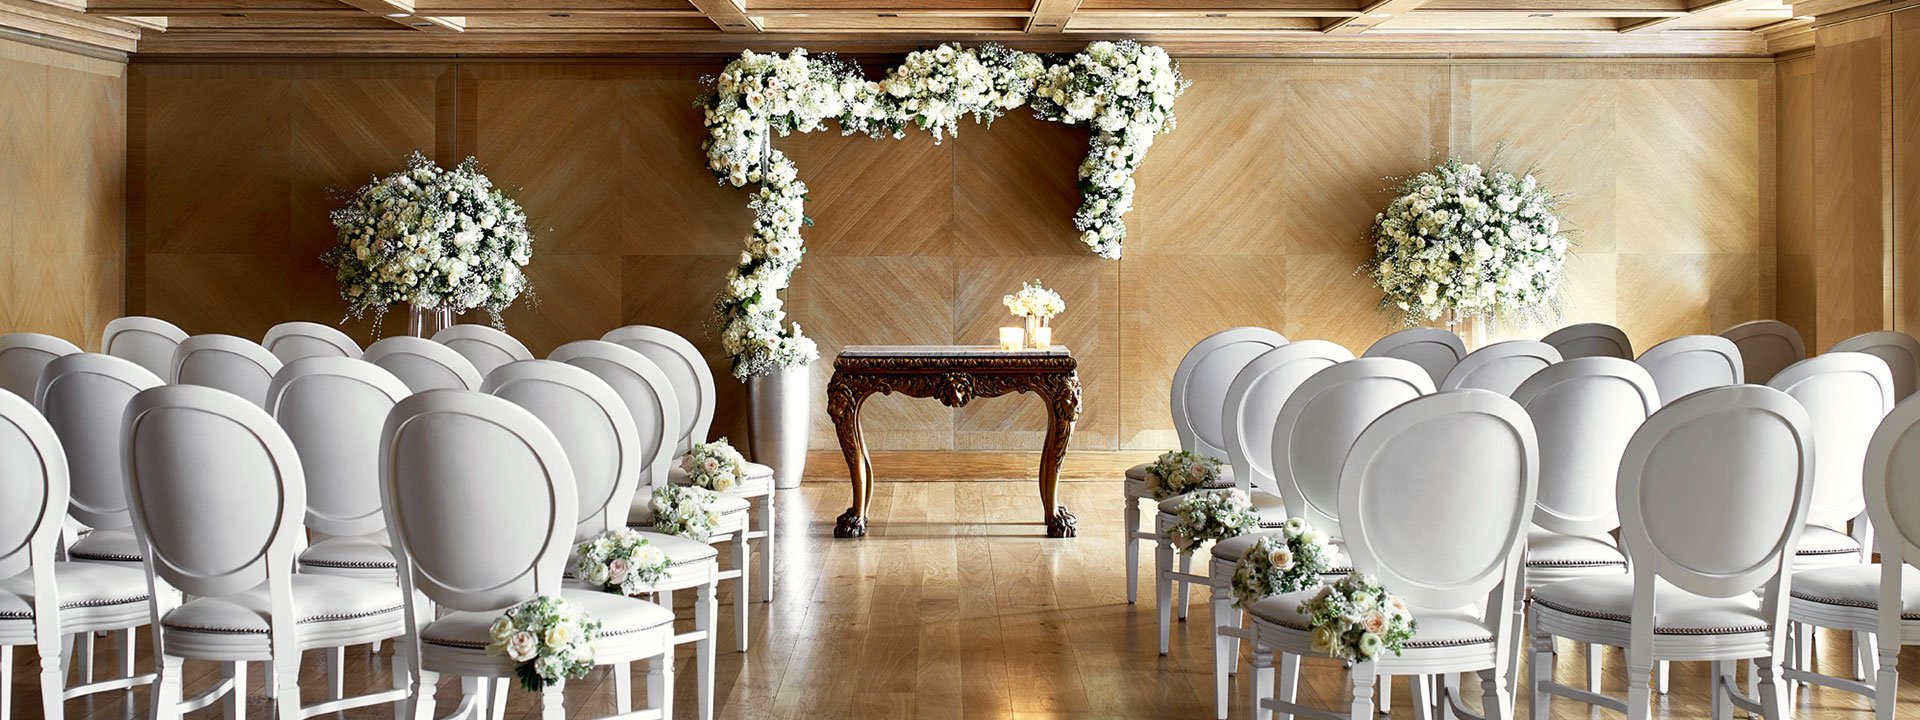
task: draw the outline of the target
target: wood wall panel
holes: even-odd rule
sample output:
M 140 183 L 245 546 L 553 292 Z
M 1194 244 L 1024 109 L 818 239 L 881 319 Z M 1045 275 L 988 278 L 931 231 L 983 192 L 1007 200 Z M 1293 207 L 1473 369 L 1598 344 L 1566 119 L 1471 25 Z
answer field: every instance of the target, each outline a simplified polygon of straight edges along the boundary
M 1775 274 L 1778 291 L 1777 318 L 1795 327 L 1807 338 L 1820 338 L 1816 308 L 1815 257 L 1819 235 L 1816 230 L 1814 199 L 1814 133 L 1813 122 L 1815 62 L 1811 55 L 1777 63 L 1778 112 L 1777 117 L 1778 160 L 1777 259 Z
M 1894 183 L 1893 222 L 1894 285 L 1895 293 L 1892 327 L 1910 333 L 1920 332 L 1920 13 L 1909 10 L 1891 15 L 1893 37 L 1892 86 L 1894 104 L 1892 153 Z
M 1813 173 L 1816 226 L 1820 242 L 1815 264 L 1817 331 L 1813 345 L 1823 348 L 1860 332 L 1882 329 L 1886 323 L 1883 260 L 1890 245 L 1890 99 L 1888 89 L 1891 51 L 1889 17 L 1884 16 L 1818 28 L 1816 39 L 1813 127 L 1815 145 Z

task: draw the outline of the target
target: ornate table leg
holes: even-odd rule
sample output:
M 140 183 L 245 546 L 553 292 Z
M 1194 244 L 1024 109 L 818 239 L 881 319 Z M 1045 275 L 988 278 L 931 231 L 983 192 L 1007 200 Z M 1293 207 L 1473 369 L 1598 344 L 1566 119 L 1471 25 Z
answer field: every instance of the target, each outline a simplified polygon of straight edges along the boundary
M 1048 537 L 1055 538 L 1073 537 L 1077 535 L 1076 517 L 1064 506 L 1056 504 L 1058 475 L 1066 453 L 1070 436 L 1081 409 L 1081 389 L 1076 373 L 1052 376 L 1042 381 L 1039 390 L 1049 409 L 1049 428 L 1043 444 L 1043 453 L 1040 464 L 1040 496 Z
M 866 507 L 871 488 L 871 467 L 868 461 L 860 426 L 859 411 L 867 393 L 855 390 L 846 379 L 836 373 L 828 388 L 828 412 L 834 423 L 838 440 L 848 465 L 852 490 L 852 505 L 837 519 L 834 534 L 836 538 L 857 538 L 866 535 Z

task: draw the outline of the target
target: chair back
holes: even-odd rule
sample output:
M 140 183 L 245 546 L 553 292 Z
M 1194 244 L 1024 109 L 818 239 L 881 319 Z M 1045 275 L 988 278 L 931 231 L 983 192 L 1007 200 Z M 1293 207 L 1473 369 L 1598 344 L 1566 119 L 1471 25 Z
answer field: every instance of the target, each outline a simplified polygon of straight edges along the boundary
M 164 385 L 160 377 L 131 361 L 98 353 L 84 353 L 59 358 L 49 363 L 35 394 L 37 405 L 59 437 L 66 453 L 71 487 L 69 511 L 73 518 L 88 526 L 101 529 L 117 529 L 130 527 L 123 456 L 122 422 L 130 400 L 141 391 Z
M 1314 374 L 1330 366 L 1355 359 L 1351 352 L 1338 344 L 1321 340 L 1307 340 L 1284 344 L 1258 356 L 1238 373 L 1227 393 L 1222 420 L 1227 452 L 1237 486 L 1244 491 L 1260 490 L 1277 495 L 1280 491 L 1275 481 L 1271 464 L 1274 422 L 1287 399 L 1298 386 Z
M 1439 384 L 1439 390 L 1468 389 L 1484 389 L 1504 396 L 1510 395 L 1528 378 L 1537 372 L 1563 360 L 1558 351 L 1544 342 L 1525 340 L 1513 340 L 1486 345 L 1464 356 Z
M 0 391 L 0 580 L 52 563 L 69 502 L 66 455 L 52 428 L 28 400 Z M 35 588 L 44 592 L 42 583 L 51 579 L 51 567 L 46 567 L 46 581 L 35 572 Z
M 367 348 L 361 358 L 383 368 L 398 378 L 416 393 L 436 389 L 477 390 L 483 379 L 474 364 L 459 352 L 445 345 L 422 338 L 407 336 L 394 336 L 377 341 Z
M 1344 461 L 1339 479 L 1341 532 L 1356 570 L 1370 573 L 1409 604 L 1427 608 L 1459 608 L 1495 597 L 1495 588 L 1511 586 L 1518 570 L 1535 502 L 1538 468 L 1537 444 L 1531 421 L 1518 403 L 1489 391 L 1469 389 L 1423 396 L 1385 412 L 1359 435 Z M 1512 591 L 1496 595 L 1511 599 Z
M 1676 338 L 1657 344 L 1643 353 L 1637 361 L 1653 378 L 1659 390 L 1663 406 L 1699 390 L 1743 383 L 1744 373 L 1741 352 L 1733 342 L 1723 337 L 1710 335 L 1691 335 Z
M 306 502 L 300 457 L 287 436 L 262 408 L 235 395 L 194 385 L 168 385 L 142 391 L 129 400 L 123 424 L 128 503 L 149 573 L 192 597 L 217 597 L 243 592 L 291 572 L 295 547 L 304 534 L 301 521 Z
M 1228 454 L 1221 420 L 1227 391 L 1241 369 L 1259 355 L 1287 343 L 1286 338 L 1275 331 L 1258 327 L 1237 327 L 1215 333 L 1201 340 L 1185 354 L 1176 369 L 1170 391 L 1170 410 L 1181 449 L 1224 459 Z
M 280 323 L 270 328 L 260 343 L 284 363 L 311 357 L 332 357 L 357 358 L 361 356 L 362 350 L 358 343 L 339 329 L 319 323 L 297 321 Z
M 679 406 L 680 432 L 674 447 L 675 457 L 690 451 L 693 444 L 706 441 L 709 436 L 716 406 L 716 384 L 711 369 L 697 347 L 681 335 L 659 327 L 635 325 L 616 329 L 605 334 L 601 340 L 627 347 L 640 353 L 659 367 L 670 380 Z
M 1788 366 L 1807 357 L 1802 337 L 1793 327 L 1776 320 L 1756 320 L 1737 325 L 1722 332 L 1721 336 L 1733 341 L 1739 349 L 1743 367 L 1744 383 L 1766 384 L 1774 375 Z
M 574 476 L 578 506 L 573 542 L 584 541 L 606 531 L 625 526 L 640 476 L 640 438 L 625 403 L 611 385 L 584 369 L 552 360 L 525 360 L 501 366 L 488 375 L 481 391 L 510 401 L 527 410 L 552 430 L 566 455 Z
M 421 592 L 440 606 L 463 611 L 496 611 L 541 594 L 557 594 L 574 532 L 577 500 L 571 469 L 557 438 L 537 417 L 507 400 L 475 392 L 436 390 L 413 395 L 398 403 L 383 428 L 381 480 L 385 510 L 404 589 Z
M 13 393 L 31 404 L 42 371 L 53 359 L 82 352 L 77 346 L 63 339 L 49 335 L 23 332 L 0 334 L 0 389 Z
M 1810 418 L 1801 405 L 1783 392 L 1763 386 L 1742 385 L 1707 389 L 1666 404 L 1640 427 L 1624 451 L 1618 478 L 1617 499 L 1626 549 L 1635 562 L 1635 619 L 1653 617 L 1652 590 L 1655 575 L 1688 592 L 1711 597 L 1735 597 L 1765 587 L 1769 605 L 1784 595 L 1785 573 L 1804 523 L 1813 486 L 1813 439 Z
M 171 375 L 174 355 L 178 345 L 188 338 L 188 333 L 172 324 L 156 318 L 140 316 L 116 318 L 107 324 L 102 335 L 100 352 L 134 362 L 168 382 L 175 381 Z
M 1835 344 L 1829 351 L 1864 352 L 1880 358 L 1888 365 L 1894 384 L 1897 399 L 1903 400 L 1920 390 L 1920 341 L 1904 332 L 1892 331 L 1876 331 L 1858 335 Z
M 1370 358 L 1381 357 L 1402 359 L 1415 363 L 1428 373 L 1431 381 L 1437 386 L 1452 370 L 1467 353 L 1464 341 L 1452 331 L 1438 328 L 1408 328 L 1390 334 L 1377 341 L 1363 353 L 1363 357 Z
M 1586 357 L 1555 364 L 1528 378 L 1511 396 L 1531 416 L 1538 441 L 1540 469 L 1534 523 L 1547 530 L 1565 535 L 1596 536 L 1610 532 L 1619 526 L 1615 486 L 1624 449 L 1641 424 L 1660 407 L 1658 391 L 1651 376 L 1633 361 L 1611 357 Z
M 1865 489 L 1867 512 L 1876 533 L 1883 561 L 1891 565 L 1904 564 L 1920 567 L 1920 484 L 1912 481 L 1920 473 L 1920 400 L 1909 399 L 1898 404 L 1877 429 L 1869 443 L 1865 463 Z M 1901 597 L 1897 592 L 1887 596 L 1883 581 L 1882 607 L 1893 608 L 1902 606 L 1890 600 Z M 1898 567 L 1885 578 L 1901 578 Z
M 451 348 L 470 361 L 482 378 L 498 367 L 512 362 L 535 359 L 524 344 L 507 333 L 490 326 L 474 324 L 457 324 L 445 328 L 436 333 L 431 340 Z
M 664 371 L 637 351 L 605 341 L 583 340 L 563 345 L 550 354 L 549 359 L 584 369 L 607 383 L 618 393 L 631 415 L 639 441 L 637 463 L 641 475 L 636 492 L 646 492 L 656 484 L 665 482 L 669 468 L 675 457 L 673 439 L 681 423 L 675 389 Z
M 1630 339 L 1622 329 L 1606 323 L 1592 322 L 1566 326 L 1548 334 L 1541 341 L 1552 346 L 1567 360 L 1588 357 L 1608 357 L 1631 360 L 1635 357 Z
M 1300 517 L 1332 534 L 1339 526 L 1341 469 L 1359 433 L 1385 412 L 1410 400 L 1435 392 L 1428 371 L 1407 360 L 1380 357 L 1347 361 L 1322 370 L 1301 383 L 1285 401 L 1275 422 L 1272 443 L 1274 477 L 1290 516 Z
M 264 409 L 268 389 L 274 376 L 282 367 L 281 361 L 263 347 L 246 339 L 229 335 L 209 334 L 190 337 L 181 343 L 176 351 L 172 374 L 175 383 L 208 387 L 235 394 Z
M 384 530 L 379 482 L 381 426 L 395 404 L 412 393 L 397 377 L 370 363 L 350 357 L 311 357 L 291 362 L 275 376 L 267 394 L 266 408 L 284 430 L 301 458 L 307 489 L 305 525 L 328 536 L 362 536 Z
M 1807 513 L 1808 522 L 1842 530 L 1865 510 L 1863 469 L 1870 438 L 1897 401 L 1889 370 L 1881 359 L 1864 353 L 1831 352 L 1793 364 L 1777 373 L 1767 384 L 1797 400 L 1812 420 L 1813 456 L 1813 493 Z

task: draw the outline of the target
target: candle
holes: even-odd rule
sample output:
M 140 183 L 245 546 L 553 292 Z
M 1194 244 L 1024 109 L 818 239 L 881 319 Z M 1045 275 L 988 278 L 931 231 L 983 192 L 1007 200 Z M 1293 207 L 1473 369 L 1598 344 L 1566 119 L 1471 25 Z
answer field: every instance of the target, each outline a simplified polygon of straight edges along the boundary
M 1041 326 L 1032 329 L 1031 346 L 1036 349 L 1048 349 L 1052 346 L 1051 339 L 1051 328 L 1047 326 Z
M 1024 329 L 1020 327 L 1000 327 L 999 332 L 999 348 L 1004 351 L 1011 351 L 1020 349 L 1023 341 Z

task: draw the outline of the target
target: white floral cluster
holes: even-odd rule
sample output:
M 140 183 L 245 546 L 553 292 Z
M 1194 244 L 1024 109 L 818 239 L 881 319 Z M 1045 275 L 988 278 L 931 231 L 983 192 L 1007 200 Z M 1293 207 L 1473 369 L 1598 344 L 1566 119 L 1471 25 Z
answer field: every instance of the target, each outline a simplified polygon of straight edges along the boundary
M 1170 497 L 1209 487 L 1220 488 L 1225 481 L 1225 467 L 1221 459 L 1188 451 L 1176 450 L 1161 454 L 1147 469 L 1148 487 L 1155 500 L 1164 500 Z
M 1405 603 L 1385 590 L 1373 576 L 1356 571 L 1326 586 L 1314 597 L 1302 603 L 1297 610 L 1307 617 L 1312 630 L 1312 649 L 1338 659 L 1359 662 L 1370 661 L 1386 650 L 1399 655 L 1404 643 L 1414 636 L 1418 626 Z
M 1450 321 L 1482 317 L 1495 321 L 1533 322 L 1551 320 L 1569 244 L 1557 212 L 1558 198 L 1541 186 L 1532 174 L 1517 176 L 1495 165 L 1491 171 L 1457 159 L 1452 159 L 1405 182 L 1384 212 L 1378 214 L 1372 230 L 1375 258 L 1366 270 L 1385 294 L 1382 306 L 1413 325 L 1449 317 Z
M 576 546 L 573 575 L 587 585 L 629 597 L 652 590 L 653 586 L 666 576 L 670 563 L 668 556 L 648 541 L 640 532 L 622 526 L 602 533 L 593 539 Z
M 1176 522 L 1166 530 L 1175 547 L 1183 553 L 1191 553 L 1204 543 L 1221 541 L 1252 531 L 1258 527 L 1259 517 L 1252 507 L 1248 495 L 1236 488 L 1204 490 L 1187 494 L 1175 507 Z
M 1321 576 L 1331 571 L 1341 559 L 1330 538 L 1300 518 L 1289 518 L 1279 531 L 1263 535 L 1243 555 L 1237 563 L 1231 582 L 1235 608 L 1243 608 L 1267 597 L 1306 590 L 1319 585 Z
M 449 308 L 457 312 L 485 307 L 498 326 L 500 313 L 530 286 L 522 270 L 531 259 L 533 241 L 524 212 L 516 202 L 478 171 L 476 159 L 470 157 L 451 170 L 441 168 L 417 151 L 407 158 L 408 169 L 376 180 L 361 189 L 343 207 L 330 213 L 339 243 L 321 258 L 334 268 L 351 316 L 358 318 L 370 310 L 379 318 L 396 302 L 426 308 Z
M 1031 283 L 1023 283 L 1021 290 L 1016 293 L 1003 296 L 1003 303 L 1015 317 L 1051 318 L 1063 312 L 1065 308 L 1064 300 L 1057 292 L 1043 287 L 1037 278 Z
M 516 662 L 515 673 L 522 687 L 530 692 L 539 692 L 548 685 L 568 679 L 583 679 L 592 668 L 595 656 L 593 645 L 599 634 L 601 624 L 556 595 L 542 595 L 509 608 L 490 627 L 489 655 L 504 655 Z
M 1080 168 L 1084 199 L 1074 221 L 1088 247 L 1104 257 L 1118 258 L 1126 230 L 1121 218 L 1132 207 L 1133 175 L 1155 134 L 1173 129 L 1172 101 L 1187 85 L 1163 49 L 1126 42 L 1096 42 L 1080 54 L 1052 63 L 1043 57 L 990 44 L 972 49 L 949 43 L 914 53 L 879 81 L 868 81 L 858 66 L 830 56 L 812 57 L 801 48 L 785 55 L 746 51 L 707 81 L 711 92 L 700 100 L 709 136 L 705 143 L 708 167 L 721 182 L 737 187 L 759 184 L 750 205 L 756 215 L 752 234 L 716 302 L 722 346 L 733 360 L 732 372 L 739 379 L 813 362 L 819 351 L 796 324 L 787 323 L 779 292 L 787 288 L 804 252 L 800 229 L 809 222 L 803 208 L 807 188 L 791 159 L 771 146 L 771 136 L 821 130 L 830 118 L 847 134 L 900 138 L 910 126 L 929 131 L 937 141 L 956 132 L 963 116 L 984 123 L 1026 103 L 1043 119 L 1071 124 L 1088 123 L 1097 127 L 1090 155 Z
M 707 542 L 720 519 L 718 510 L 713 506 L 713 491 L 698 487 L 669 484 L 655 487 L 650 498 L 651 525 L 654 530 L 667 534 L 681 536 L 702 543 Z
M 681 461 L 681 465 L 692 485 L 716 492 L 728 492 L 734 489 L 746 475 L 745 459 L 724 437 L 710 443 L 695 443 Z

